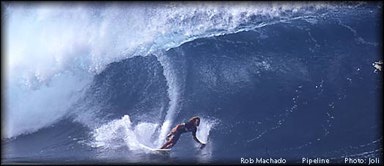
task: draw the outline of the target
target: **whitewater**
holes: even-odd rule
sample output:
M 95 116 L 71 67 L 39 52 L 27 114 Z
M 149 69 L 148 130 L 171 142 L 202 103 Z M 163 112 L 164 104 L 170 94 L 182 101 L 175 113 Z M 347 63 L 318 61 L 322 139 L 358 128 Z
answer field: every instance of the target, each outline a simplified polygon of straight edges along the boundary
M 243 27 L 252 17 L 261 16 L 267 19 L 280 18 L 280 13 L 295 13 L 310 7 L 319 8 L 326 5 L 320 4 L 315 6 L 303 4 L 284 5 L 274 4 L 261 4 L 254 10 L 255 4 L 239 3 L 203 3 L 199 4 L 157 3 L 97 4 L 75 4 L 60 3 L 12 4 L 5 5 L 6 33 L 5 39 L 8 43 L 6 49 L 6 102 L 6 127 L 5 138 L 15 137 L 21 134 L 34 132 L 53 123 L 69 113 L 71 105 L 81 97 L 82 92 L 90 83 L 94 75 L 99 73 L 110 63 L 136 56 L 146 56 L 156 54 L 164 69 L 164 74 L 167 78 L 168 91 L 170 100 L 170 108 L 163 126 L 162 137 L 169 130 L 177 105 L 179 89 L 176 79 L 172 74 L 172 67 L 167 62 L 166 57 L 162 57 L 161 52 L 178 46 L 194 39 L 242 31 L 269 24 L 265 22 L 249 27 Z

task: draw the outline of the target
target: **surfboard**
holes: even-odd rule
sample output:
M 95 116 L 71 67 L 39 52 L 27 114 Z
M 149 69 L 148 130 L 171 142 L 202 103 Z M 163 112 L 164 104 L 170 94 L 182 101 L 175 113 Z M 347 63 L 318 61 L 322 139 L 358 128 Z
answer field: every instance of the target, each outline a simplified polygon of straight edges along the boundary
M 172 150 L 170 149 L 157 149 L 148 147 L 144 145 L 141 145 L 142 147 L 153 152 L 164 153 L 168 153 Z
M 172 150 L 170 149 L 152 149 L 153 151 L 164 152 L 170 152 Z
M 164 155 L 169 155 L 171 151 L 171 149 L 151 149 L 152 152 Z

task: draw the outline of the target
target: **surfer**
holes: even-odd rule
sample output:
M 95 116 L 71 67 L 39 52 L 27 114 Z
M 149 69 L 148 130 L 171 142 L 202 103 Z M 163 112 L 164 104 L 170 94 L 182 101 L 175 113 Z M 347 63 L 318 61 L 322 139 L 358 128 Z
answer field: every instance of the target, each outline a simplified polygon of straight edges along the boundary
M 193 139 L 201 145 L 200 149 L 204 147 L 205 145 L 205 144 L 198 140 L 196 136 L 197 126 L 199 126 L 200 122 L 200 118 L 196 116 L 194 117 L 192 117 L 188 122 L 179 124 L 175 126 L 167 136 L 167 142 L 159 149 L 169 149 L 174 146 L 180 137 L 181 134 L 188 132 L 192 132 L 192 135 Z

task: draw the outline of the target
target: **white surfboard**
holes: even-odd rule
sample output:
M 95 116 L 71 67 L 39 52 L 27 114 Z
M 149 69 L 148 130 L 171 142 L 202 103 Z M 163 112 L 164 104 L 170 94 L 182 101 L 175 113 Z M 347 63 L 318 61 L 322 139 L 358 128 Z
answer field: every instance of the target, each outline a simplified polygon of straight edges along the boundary
M 154 152 L 168 153 L 172 150 L 170 149 L 157 149 L 151 148 L 147 146 L 143 145 L 141 145 L 142 147 L 146 149 Z
M 170 149 L 152 149 L 153 151 L 164 152 L 170 152 L 172 150 Z

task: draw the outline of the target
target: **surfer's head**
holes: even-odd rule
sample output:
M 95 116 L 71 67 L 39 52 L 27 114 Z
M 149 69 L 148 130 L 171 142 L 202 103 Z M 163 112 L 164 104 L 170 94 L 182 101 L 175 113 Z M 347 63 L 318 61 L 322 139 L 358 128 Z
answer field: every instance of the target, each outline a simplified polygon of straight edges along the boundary
M 191 123 L 196 124 L 194 125 L 199 126 L 200 122 L 200 118 L 197 116 L 193 117 L 188 121 Z

